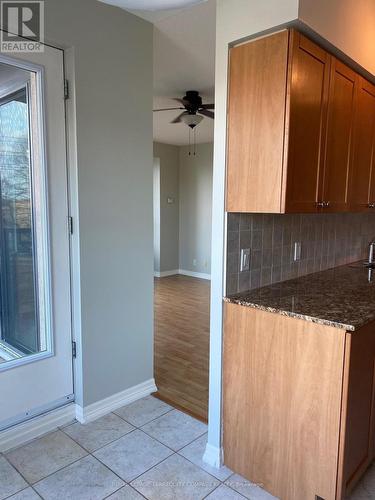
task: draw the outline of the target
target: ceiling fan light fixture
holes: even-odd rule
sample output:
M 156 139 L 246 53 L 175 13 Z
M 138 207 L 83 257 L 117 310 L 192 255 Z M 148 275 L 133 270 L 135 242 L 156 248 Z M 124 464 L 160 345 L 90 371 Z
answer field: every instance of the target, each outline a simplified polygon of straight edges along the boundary
M 198 125 L 200 124 L 204 117 L 196 114 L 189 114 L 187 113 L 181 116 L 181 121 L 191 128 L 192 129 L 193 129 Z

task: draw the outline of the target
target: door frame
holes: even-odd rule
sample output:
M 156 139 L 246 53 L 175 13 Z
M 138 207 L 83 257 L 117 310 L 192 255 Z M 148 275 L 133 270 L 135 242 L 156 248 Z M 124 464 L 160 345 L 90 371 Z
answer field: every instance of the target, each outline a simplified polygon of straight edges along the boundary
M 68 84 L 69 94 L 65 101 L 66 154 L 66 161 L 68 189 L 68 203 L 69 215 L 72 221 L 72 229 L 69 240 L 70 283 L 71 317 L 71 329 L 72 341 L 76 344 L 75 357 L 72 356 L 73 386 L 74 402 L 83 407 L 83 376 L 82 343 L 81 294 L 80 249 L 79 201 L 78 178 L 78 159 L 77 136 L 75 73 L 75 60 L 74 47 L 64 48 L 55 43 L 46 43 L 46 44 L 63 51 L 64 67 L 64 79 Z
M 63 64 L 64 82 L 69 81 L 69 95 L 65 100 L 64 115 L 66 135 L 65 148 L 66 158 L 68 217 L 72 218 L 74 230 L 70 235 L 69 240 L 70 293 L 71 316 L 70 320 L 71 332 L 71 341 L 76 344 L 75 354 L 71 359 L 72 364 L 73 398 L 67 401 L 65 405 L 52 406 L 34 417 L 40 417 L 40 428 L 34 430 L 34 422 L 29 420 L 15 424 L 6 431 L 0 431 L 0 435 L 6 433 L 9 437 L 9 442 L 19 444 L 26 440 L 21 436 L 13 437 L 20 425 L 28 439 L 39 436 L 42 428 L 44 433 L 55 427 L 56 421 L 60 426 L 66 421 L 71 421 L 73 411 L 75 416 L 75 403 L 82 406 L 83 402 L 83 379 L 81 327 L 81 293 L 80 270 L 80 238 L 79 221 L 77 140 L 75 82 L 75 60 L 74 47 L 68 47 L 51 40 L 46 40 L 43 44 L 63 52 Z M 33 63 L 21 62 L 25 64 L 25 69 L 34 67 Z M 1 54 L 4 60 L 13 61 L 12 57 Z M 44 357 L 51 357 L 54 352 L 50 352 Z M 45 128 L 45 117 L 42 113 L 43 123 Z M 5 442 L 8 443 L 8 437 L 4 436 Z M 56 410 L 56 417 L 52 410 Z M 40 353 L 38 359 L 42 359 Z

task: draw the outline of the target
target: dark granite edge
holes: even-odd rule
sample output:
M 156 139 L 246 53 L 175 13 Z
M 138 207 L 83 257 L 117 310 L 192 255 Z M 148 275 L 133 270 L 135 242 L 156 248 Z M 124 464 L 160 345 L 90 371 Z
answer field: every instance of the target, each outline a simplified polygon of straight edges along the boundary
M 267 312 L 278 314 L 289 317 L 303 320 L 314 323 L 332 327 L 349 331 L 354 331 L 359 327 L 354 325 L 350 325 L 338 322 L 326 320 L 326 319 L 314 316 L 297 313 L 283 309 L 276 308 L 245 300 L 228 296 L 223 298 L 224 302 L 249 307 Z

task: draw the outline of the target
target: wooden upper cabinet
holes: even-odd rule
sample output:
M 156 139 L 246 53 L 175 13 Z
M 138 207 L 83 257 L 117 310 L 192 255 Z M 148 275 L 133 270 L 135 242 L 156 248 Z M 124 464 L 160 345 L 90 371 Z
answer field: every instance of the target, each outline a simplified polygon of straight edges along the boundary
M 230 212 L 299 213 L 327 211 L 340 212 L 354 208 L 363 210 L 370 203 L 375 205 L 375 94 L 373 86 L 322 48 L 295 30 L 286 30 L 230 48 L 228 119 L 227 178 L 226 210 Z
M 324 141 L 329 90 L 330 63 L 331 59 L 328 53 L 297 32 L 291 31 L 291 55 L 289 65 L 289 131 L 287 122 L 285 131 L 289 144 L 284 166 L 286 185 L 285 199 L 283 204 L 282 211 L 291 212 L 316 212 L 321 192 L 324 152 Z
M 375 86 L 365 80 L 361 77 L 358 77 L 358 89 L 356 95 L 356 110 L 354 126 L 352 156 L 350 175 L 350 208 L 353 210 L 363 210 L 371 207 L 375 202 Z
M 329 211 L 343 211 L 348 210 L 349 206 L 348 193 L 349 195 L 349 169 L 350 165 L 354 114 L 355 95 L 357 76 L 355 72 L 333 57 L 332 57 L 328 106 L 327 136 L 326 134 L 322 200 L 326 203 L 325 209 Z
M 281 200 L 282 168 L 284 145 L 284 128 L 288 50 L 288 32 L 287 30 L 230 49 L 230 78 L 228 122 L 227 185 L 227 194 L 226 207 L 227 211 L 248 212 L 280 212 Z

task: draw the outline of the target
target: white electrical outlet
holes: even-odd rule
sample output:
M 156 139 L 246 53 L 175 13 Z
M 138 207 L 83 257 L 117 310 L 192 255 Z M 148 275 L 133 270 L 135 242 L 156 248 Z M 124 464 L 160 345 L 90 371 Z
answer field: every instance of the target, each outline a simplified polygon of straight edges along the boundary
M 300 261 L 301 259 L 301 242 L 295 242 L 294 245 L 294 251 L 293 258 L 294 262 Z
M 246 248 L 248 249 L 241 249 L 241 256 L 240 271 L 249 271 L 250 269 L 250 248 Z

